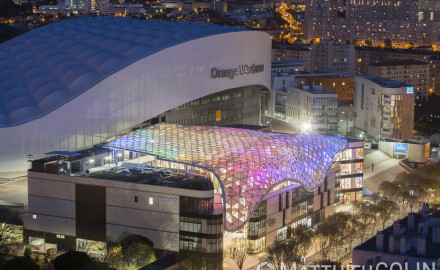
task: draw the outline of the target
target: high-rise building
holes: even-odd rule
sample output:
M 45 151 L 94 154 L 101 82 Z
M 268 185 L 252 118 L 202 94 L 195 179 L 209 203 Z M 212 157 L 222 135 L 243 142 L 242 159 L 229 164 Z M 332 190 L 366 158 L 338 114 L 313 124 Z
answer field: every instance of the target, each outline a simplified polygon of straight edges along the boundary
M 378 48 L 364 46 L 360 47 L 356 47 L 356 73 L 366 75 L 368 74 L 368 69 L 371 64 L 378 63 L 383 61 L 406 60 L 417 60 L 429 63 L 429 75 L 430 79 L 428 93 L 440 93 L 440 55 L 429 50 L 417 48 L 405 49 L 398 49 Z
M 353 45 L 348 45 L 344 42 L 330 41 L 324 40 L 319 43 L 311 44 L 311 52 L 309 60 L 309 68 L 312 70 L 319 70 L 330 69 L 346 71 L 351 73 L 355 73 L 355 50 Z
M 308 63 L 309 63 L 310 53 L 311 55 L 310 47 L 300 44 L 289 44 L 273 42 L 272 47 L 272 61 L 287 60 L 298 60 L 305 61 L 305 65 L 304 68 L 305 70 L 309 70 Z
M 403 139 L 405 140 L 413 138 L 414 118 L 414 87 L 404 83 L 374 76 L 357 76 L 355 79 L 355 103 L 356 115 L 354 133 L 360 137 L 368 137 L 376 139 Z
M 410 44 L 417 46 L 434 46 L 437 48 L 439 41 L 437 21 L 423 21 L 419 20 L 419 1 L 415 0 L 394 1 L 390 0 L 368 1 L 361 0 L 339 1 L 331 1 L 318 0 L 311 1 L 306 5 L 305 36 L 308 41 L 315 39 L 329 39 L 338 40 L 344 42 L 370 42 L 374 45 L 379 46 L 383 46 L 386 39 L 391 39 L 393 46 L 402 48 Z
M 431 80 L 430 75 L 430 65 L 425 62 L 417 60 L 392 60 L 390 61 L 383 61 L 378 63 L 374 63 L 369 65 L 367 75 L 372 76 L 376 76 L 385 78 L 396 81 L 400 81 L 405 83 L 414 87 L 415 95 L 416 100 L 426 99 L 429 93 L 430 84 Z
M 333 92 L 338 94 L 338 103 L 350 106 L 353 106 L 354 98 L 354 75 L 348 74 L 341 74 L 337 75 L 330 75 L 314 76 L 310 76 L 306 77 L 306 85 L 322 85 L 323 89 Z
M 337 118 L 338 98 L 338 94 L 325 90 L 320 86 L 316 86 L 301 85 L 298 87 L 288 87 L 286 97 L 286 121 L 294 125 L 302 132 L 307 133 L 333 135 L 338 135 L 338 123 Z

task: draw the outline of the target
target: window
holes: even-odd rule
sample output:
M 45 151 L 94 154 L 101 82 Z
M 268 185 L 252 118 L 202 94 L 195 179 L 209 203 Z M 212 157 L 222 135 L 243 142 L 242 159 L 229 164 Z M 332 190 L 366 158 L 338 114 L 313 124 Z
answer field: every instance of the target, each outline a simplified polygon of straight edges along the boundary
M 357 188 L 361 188 L 363 184 L 363 178 L 361 177 L 356 177 L 355 180 L 355 187 Z
M 33 214 L 32 217 L 33 219 L 37 219 L 37 215 L 35 214 Z
M 138 200 L 138 196 L 135 196 L 134 199 L 134 200 L 137 204 Z
M 286 226 L 282 228 L 277 230 L 277 241 L 282 241 L 286 240 L 287 236 L 287 226 Z
M 149 205 L 153 205 L 153 197 L 149 197 Z
M 63 235 L 58 234 L 57 233 L 56 238 L 61 239 L 65 239 L 65 236 Z
M 248 235 L 252 236 L 256 236 L 261 235 L 265 233 L 266 224 L 266 220 L 264 218 L 263 220 L 255 222 L 249 222 L 248 225 Z
M 196 218 L 184 217 L 180 217 L 179 228 L 180 231 L 193 232 L 200 233 L 202 232 L 201 227 L 202 227 L 202 223 L 201 219 Z
M 342 190 L 349 189 L 351 188 L 351 178 L 347 178 L 345 179 L 341 179 L 340 184 L 340 186 Z
M 180 236 L 179 246 L 180 250 L 184 250 L 201 251 L 202 249 L 202 242 L 201 238 L 189 236 Z

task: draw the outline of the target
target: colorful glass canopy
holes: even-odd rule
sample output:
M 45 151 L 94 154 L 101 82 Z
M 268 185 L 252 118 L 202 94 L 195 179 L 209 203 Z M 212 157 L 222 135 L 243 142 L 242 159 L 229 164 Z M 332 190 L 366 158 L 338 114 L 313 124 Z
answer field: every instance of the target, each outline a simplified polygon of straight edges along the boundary
M 186 126 L 171 124 L 159 124 L 131 132 L 108 143 L 106 147 L 121 149 L 154 155 L 161 159 L 185 163 L 204 168 L 214 173 L 218 178 L 222 187 L 225 213 L 225 231 L 236 231 L 244 225 L 259 202 L 267 192 L 278 183 L 287 180 L 298 182 L 310 190 L 314 189 L 320 185 L 332 163 L 334 156 L 347 147 L 347 140 L 339 137 L 308 134 L 285 134 L 267 133 L 243 129 L 209 126 Z

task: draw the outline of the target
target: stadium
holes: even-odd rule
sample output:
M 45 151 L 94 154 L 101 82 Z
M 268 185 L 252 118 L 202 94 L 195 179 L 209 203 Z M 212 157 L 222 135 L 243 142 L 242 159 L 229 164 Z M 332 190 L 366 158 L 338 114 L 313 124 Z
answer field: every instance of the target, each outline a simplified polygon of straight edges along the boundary
M 94 18 L 76 18 L 58 22 L 33 30 L 0 45 L 0 172 L 24 171 L 29 168 L 28 160 L 52 151 L 76 151 L 88 148 L 128 131 L 144 122 L 181 105 L 229 89 L 270 89 L 270 56 L 271 40 L 268 34 L 218 25 L 163 22 L 104 17 Z M 223 70 L 234 70 L 234 76 L 223 76 Z M 215 112 L 203 116 L 212 116 Z

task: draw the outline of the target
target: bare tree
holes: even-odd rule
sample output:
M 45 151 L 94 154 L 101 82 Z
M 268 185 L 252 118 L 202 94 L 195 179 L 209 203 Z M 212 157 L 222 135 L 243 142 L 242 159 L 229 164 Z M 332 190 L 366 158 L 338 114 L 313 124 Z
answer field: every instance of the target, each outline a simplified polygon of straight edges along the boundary
M 289 266 L 300 261 L 301 256 L 299 252 L 299 244 L 293 239 L 287 239 L 289 240 L 279 241 L 275 240 L 273 244 L 267 248 L 266 253 L 266 260 L 272 263 L 276 270 L 281 269 L 282 262 L 288 266 Z
M 390 219 L 392 214 L 398 211 L 399 208 L 396 202 L 386 199 L 382 199 L 377 203 L 376 207 L 376 211 L 378 212 L 382 222 L 382 228 L 384 231 L 386 222 Z
M 18 213 L 0 205 L 0 249 L 4 250 L 4 251 L 8 249 L 8 244 L 17 243 L 22 242 L 22 229 L 23 223 Z
M 248 256 L 247 240 L 243 237 L 239 237 L 241 238 L 234 238 L 231 242 L 230 246 L 228 248 L 227 252 L 227 256 L 234 261 L 240 270 L 244 269 L 243 268 L 243 265 Z
M 306 225 L 299 225 L 292 231 L 291 236 L 292 234 L 292 238 L 297 244 L 298 248 L 299 256 L 306 256 L 312 247 L 315 234 L 313 230 L 309 229 Z
M 368 201 L 353 201 L 353 208 L 355 211 L 353 217 L 357 221 L 353 223 L 353 224 L 356 229 L 356 234 L 360 239 L 362 243 L 365 238 L 367 233 L 368 228 L 373 227 L 373 232 L 377 224 L 378 217 L 376 213 L 372 211 L 372 203 Z
M 393 200 L 393 199 L 397 199 L 400 195 L 400 187 L 396 184 L 393 182 L 388 181 L 384 181 L 379 185 L 379 189 L 386 198 Z
M 347 232 L 346 228 L 351 216 L 349 213 L 343 212 L 338 212 L 328 217 L 322 222 L 318 226 L 316 235 L 316 239 L 320 247 L 321 251 L 321 260 L 324 261 L 328 260 L 331 248 L 334 248 L 336 257 L 339 255 L 339 248 L 344 245 L 347 239 Z

